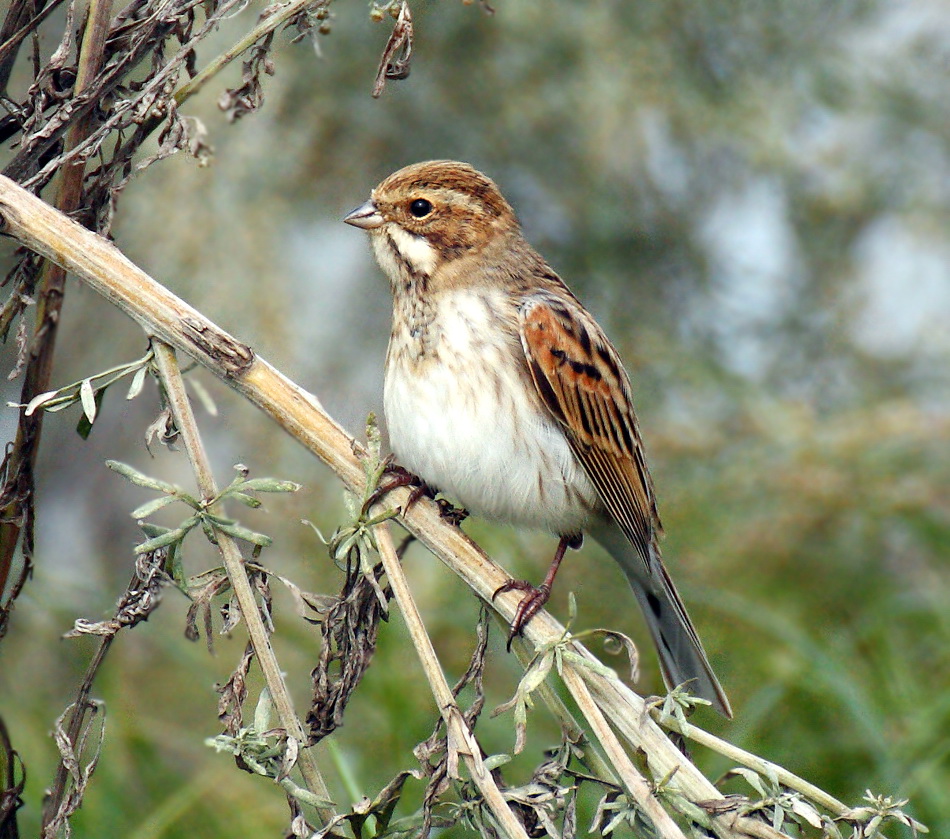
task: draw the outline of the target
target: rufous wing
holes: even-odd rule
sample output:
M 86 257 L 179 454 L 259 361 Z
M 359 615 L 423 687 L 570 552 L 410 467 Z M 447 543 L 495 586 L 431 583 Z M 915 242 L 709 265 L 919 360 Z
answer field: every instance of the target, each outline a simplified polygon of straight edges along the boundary
M 563 426 L 573 450 L 598 491 L 608 512 L 637 550 L 649 570 L 652 552 L 650 546 L 660 528 L 650 476 L 646 466 L 628 378 L 615 350 L 592 317 L 576 301 L 541 292 L 532 296 L 522 305 L 520 312 L 521 338 L 529 369 L 537 391 L 552 414 Z

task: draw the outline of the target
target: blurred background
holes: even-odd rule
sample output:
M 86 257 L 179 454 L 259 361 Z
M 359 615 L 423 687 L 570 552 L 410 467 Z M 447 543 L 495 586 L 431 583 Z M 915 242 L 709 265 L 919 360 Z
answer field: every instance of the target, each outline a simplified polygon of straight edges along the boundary
M 231 126 L 215 104 L 221 90 L 240 81 L 235 66 L 183 109 L 206 125 L 215 154 L 203 169 L 184 154 L 158 164 L 132 183 L 119 203 L 114 238 L 130 259 L 314 393 L 350 432 L 362 438 L 367 412 L 379 411 L 390 301 L 363 234 L 339 222 L 386 174 L 410 162 L 436 157 L 466 160 L 493 176 L 516 209 L 528 236 L 598 318 L 628 363 L 666 531 L 664 553 L 737 714 L 733 723 L 702 712 L 697 722 L 857 806 L 866 790 L 911 799 L 909 811 L 940 837 L 950 830 L 950 359 L 950 9 L 945 2 L 771 2 L 740 0 L 521 4 L 497 0 L 493 16 L 478 4 L 415 2 L 416 39 L 411 77 L 369 97 L 392 21 L 372 22 L 365 3 L 333 4 L 329 34 L 293 45 L 282 34 L 262 109 Z M 76 618 L 103 619 L 128 581 L 138 530 L 128 513 L 151 496 L 104 468 L 109 457 L 192 488 L 184 454 L 144 449 L 144 431 L 159 409 L 152 384 L 132 403 L 113 388 L 87 443 L 75 435 L 78 408 L 46 418 L 39 470 L 37 566 L 0 648 L 0 708 L 29 772 L 20 830 L 32 836 L 57 754 L 48 731 L 72 696 L 95 642 L 58 640 Z M 219 730 L 213 684 L 225 681 L 244 647 L 242 631 L 216 641 L 214 655 L 183 637 L 186 598 L 172 590 L 151 621 L 120 636 L 95 686 L 108 711 L 104 755 L 73 827 L 77 836 L 282 835 L 287 811 L 280 792 L 202 744 Z M 341 578 L 304 518 L 330 533 L 345 516 L 342 491 L 330 472 L 209 375 L 196 372 L 218 407 L 199 418 L 222 484 L 235 464 L 305 485 L 297 495 L 269 497 L 263 511 L 233 510 L 244 524 L 275 536 L 263 563 L 311 591 L 336 592 Z M 379 651 L 334 740 L 335 757 L 352 781 L 332 790 L 341 806 L 377 790 L 412 760 L 411 748 L 430 733 L 436 714 L 397 614 L 381 630 Z M 576 629 L 605 626 L 628 632 L 643 646 L 641 692 L 662 692 L 655 659 L 637 609 L 611 560 L 593 544 L 570 556 L 548 608 L 566 620 L 568 591 L 579 601 Z M 141 330 L 75 281 L 67 291 L 54 384 L 66 384 L 144 353 Z M 465 671 L 479 603 L 433 556 L 414 545 L 406 569 L 451 682 Z M 278 595 L 276 646 L 300 710 L 306 709 L 319 638 Z M 541 578 L 555 539 L 471 521 L 464 526 L 513 575 Z M 489 709 L 512 695 L 520 671 L 495 627 L 486 677 Z M 529 755 L 505 772 L 518 783 L 560 734 L 539 712 L 529 717 Z M 511 751 L 511 719 L 504 715 L 481 726 L 488 751 Z M 221 50 L 238 38 L 261 8 L 255 3 L 214 37 Z M 217 563 L 196 537 L 185 546 L 189 574 Z M 721 757 L 698 752 L 697 763 L 713 778 L 730 767 Z M 0 418 L 10 440 L 16 413 L 9 408 Z M 50 20 L 49 45 L 57 42 L 63 21 Z M 4 400 L 19 401 L 17 381 L 5 385 Z M 0 269 L 11 261 L 12 245 L 1 242 Z M 590 800 L 578 821 L 590 825 Z

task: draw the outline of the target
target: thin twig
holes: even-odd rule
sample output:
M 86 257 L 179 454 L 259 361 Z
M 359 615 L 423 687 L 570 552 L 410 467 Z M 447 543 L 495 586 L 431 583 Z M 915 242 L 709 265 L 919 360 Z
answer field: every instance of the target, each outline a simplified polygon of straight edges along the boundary
M 382 562 L 396 601 L 402 613 L 412 642 L 446 726 L 449 749 L 456 749 L 466 763 L 469 773 L 502 830 L 509 839 L 527 839 L 527 833 L 508 805 L 490 773 L 482 763 L 481 748 L 466 724 L 444 675 L 404 574 L 387 524 L 384 522 L 373 529 Z
M 74 768 L 69 765 L 69 753 L 77 755 L 89 716 L 98 710 L 97 704 L 89 700 L 93 683 L 118 632 L 143 620 L 159 605 L 160 597 L 154 593 L 153 587 L 160 587 L 161 557 L 148 556 L 140 558 L 124 595 L 118 602 L 114 617 L 106 631 L 92 633 L 99 635 L 99 644 L 87 668 L 76 697 L 63 716 L 69 718 L 64 731 L 68 752 L 62 753 L 54 780 L 45 798 L 42 816 L 42 837 L 57 837 L 68 818 L 81 802 L 82 790 L 74 790 L 67 795 Z M 70 632 L 66 637 L 75 637 L 94 625 L 84 623 L 84 628 Z
M 115 638 L 115 634 L 101 637 L 94 655 L 87 667 L 75 701 L 72 707 L 66 731 L 69 743 L 75 748 L 86 722 L 88 713 L 94 710 L 94 705 L 90 703 L 89 698 L 94 680 Z M 43 804 L 41 835 L 45 839 L 52 839 L 57 836 L 62 825 L 63 816 L 61 812 L 70 774 L 65 757 L 61 756 L 53 783 Z
M 306 747 L 306 735 L 293 707 L 291 698 L 258 608 L 239 547 L 229 535 L 219 531 L 216 535 L 224 566 L 248 629 L 249 635 L 280 721 L 287 734 L 300 744 L 298 763 L 308 789 L 322 800 L 329 801 L 329 792 L 317 765 L 312 748 Z M 174 350 L 163 341 L 153 340 L 155 359 L 175 422 L 192 466 L 202 499 L 208 501 L 218 496 L 218 490 L 206 452 L 203 446 Z M 326 823 L 336 815 L 330 806 L 318 807 L 320 818 Z M 208 509 L 213 514 L 220 511 L 214 505 Z
M 314 0 L 293 0 L 287 6 L 271 13 L 241 39 L 210 62 L 191 79 L 179 88 L 174 95 L 175 102 L 180 105 L 203 88 L 209 81 L 234 60 L 289 19 L 309 5 L 313 4 Z
M 14 488 L 13 497 L 0 513 L 0 594 L 4 591 L 13 564 L 16 547 L 20 544 L 23 557 L 23 575 L 28 572 L 32 559 L 33 476 L 42 430 L 42 416 L 21 414 L 14 443 L 9 453 L 7 486 Z M 25 403 L 49 388 L 59 323 L 65 289 L 65 270 L 53 259 L 44 264 L 38 292 L 34 328 L 29 358 L 21 391 L 21 401 Z M 77 96 L 88 87 L 101 68 L 113 0 L 91 0 L 79 55 L 76 83 Z M 74 212 L 80 204 L 85 163 L 74 161 L 63 169 L 57 196 L 57 207 L 66 214 Z M 91 123 L 87 115 L 72 124 L 66 136 L 64 148 L 68 151 L 80 145 L 90 133 Z M 0 635 L 5 621 L 5 610 L 0 609 Z
M 839 800 L 781 766 L 759 757 L 687 722 L 686 723 L 657 709 L 656 714 L 657 721 L 664 727 L 674 731 L 702 746 L 716 752 L 741 765 L 752 769 L 765 777 L 774 777 L 781 785 L 799 793 L 819 806 L 838 815 L 845 813 L 849 808 Z

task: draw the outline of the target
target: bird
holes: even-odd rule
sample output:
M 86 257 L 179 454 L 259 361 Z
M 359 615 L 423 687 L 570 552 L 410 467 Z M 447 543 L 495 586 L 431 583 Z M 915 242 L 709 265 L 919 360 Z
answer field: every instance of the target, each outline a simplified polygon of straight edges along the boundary
M 371 191 L 370 198 L 342 220 L 369 233 L 376 260 L 392 288 L 393 314 L 384 375 L 384 414 L 392 451 L 404 471 L 479 517 L 556 534 L 560 542 L 541 586 L 514 579 L 496 591 L 524 591 L 511 627 L 510 642 L 545 603 L 567 548 L 579 548 L 586 533 L 598 541 L 621 567 L 646 618 L 667 690 L 682 685 L 731 719 L 731 706 L 662 560 L 658 542 L 662 527 L 633 402 L 631 383 L 619 355 L 601 327 L 545 259 L 526 240 L 514 211 L 494 181 L 467 163 L 437 159 L 409 165 L 388 176 Z

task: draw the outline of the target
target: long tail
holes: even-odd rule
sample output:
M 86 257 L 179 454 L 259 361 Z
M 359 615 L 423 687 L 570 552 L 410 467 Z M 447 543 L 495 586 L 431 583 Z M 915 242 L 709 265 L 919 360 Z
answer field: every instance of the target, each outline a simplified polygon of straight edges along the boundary
M 710 701 L 715 708 L 728 718 L 733 716 L 729 701 L 710 664 L 695 629 L 655 547 L 651 546 L 650 570 L 648 570 L 636 550 L 616 526 L 606 522 L 590 532 L 620 565 L 631 586 L 644 615 L 659 656 L 663 678 L 668 690 L 686 682 L 690 693 Z

